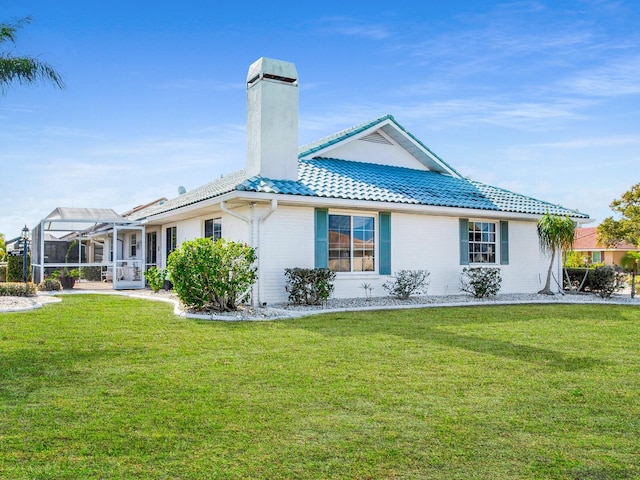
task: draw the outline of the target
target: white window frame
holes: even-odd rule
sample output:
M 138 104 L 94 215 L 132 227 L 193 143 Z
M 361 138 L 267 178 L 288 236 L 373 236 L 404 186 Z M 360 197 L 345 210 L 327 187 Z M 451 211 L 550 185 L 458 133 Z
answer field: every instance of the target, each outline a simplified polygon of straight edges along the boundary
M 214 218 L 209 218 L 204 220 L 203 225 L 203 238 L 211 238 L 214 242 L 222 237 L 222 217 L 216 217 Z M 207 230 L 206 226 L 207 222 L 212 222 L 212 236 L 207 236 Z M 220 228 L 216 229 L 216 227 L 217 226 Z
M 378 237 L 379 233 L 379 227 L 376 213 L 367 211 L 366 212 L 354 211 L 328 211 L 329 238 L 328 249 L 328 264 L 329 270 L 336 272 L 338 274 L 359 274 L 357 275 L 377 273 L 378 269 L 379 241 Z M 332 269 L 332 261 L 340 261 L 340 257 L 331 256 L 332 247 L 331 238 L 331 218 L 336 216 L 349 217 L 349 270 L 344 270 Z M 370 260 L 370 269 L 355 270 L 354 266 L 360 258 L 363 263 L 367 261 L 365 256 L 358 257 L 354 254 L 359 251 L 364 252 L 370 249 L 364 248 L 358 249 L 353 247 L 356 239 L 354 235 L 354 217 L 370 219 L 373 223 L 373 239 L 373 254 Z
M 165 241 L 165 261 L 171 253 L 178 247 L 178 238 L 177 225 L 172 225 L 174 226 L 169 226 L 165 227 L 165 233 L 164 231 Z M 174 244 L 170 246 L 168 235 L 167 232 L 170 230 L 175 231 L 175 237 L 172 233 L 172 240 L 175 240 Z
M 130 258 L 136 258 L 137 254 L 137 245 L 138 247 L 137 238 L 137 234 L 135 233 L 131 233 L 130 236 L 130 246 L 129 244 L 130 250 Z
M 469 219 L 468 226 L 468 259 L 470 265 L 496 265 L 499 261 L 499 253 L 500 239 L 499 222 L 482 219 L 477 220 Z M 494 260 L 483 260 L 483 255 L 492 255 Z M 493 225 L 493 232 L 489 228 L 485 231 L 483 225 Z M 471 229 L 478 224 L 480 225 L 480 230 Z

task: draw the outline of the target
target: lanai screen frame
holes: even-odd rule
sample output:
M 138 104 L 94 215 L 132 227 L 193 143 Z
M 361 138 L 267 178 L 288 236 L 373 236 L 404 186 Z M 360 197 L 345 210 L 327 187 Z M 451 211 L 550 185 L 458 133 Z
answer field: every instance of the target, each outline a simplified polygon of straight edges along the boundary
M 131 220 L 118 214 L 111 209 L 77 208 L 58 207 L 42 220 L 37 226 L 32 229 L 32 275 L 36 280 L 36 269 L 38 284 L 44 280 L 45 268 L 77 268 L 95 266 L 111 266 L 114 272 L 117 260 L 117 240 L 115 236 L 119 230 L 125 230 L 130 227 L 137 230 L 141 230 L 144 237 L 144 227 L 140 221 Z M 45 262 L 45 245 L 46 233 L 62 232 L 71 238 L 79 240 L 79 249 L 78 262 L 52 263 Z M 81 247 L 83 237 L 87 239 L 101 233 L 106 235 L 110 232 L 114 233 L 113 258 L 98 263 L 94 262 L 82 262 Z

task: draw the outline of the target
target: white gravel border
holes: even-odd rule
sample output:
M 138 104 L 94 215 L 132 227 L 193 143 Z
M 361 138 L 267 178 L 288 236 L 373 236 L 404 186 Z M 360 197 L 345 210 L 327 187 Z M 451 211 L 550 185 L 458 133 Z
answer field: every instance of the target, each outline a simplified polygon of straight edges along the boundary
M 293 318 L 335 312 L 383 310 L 438 307 L 531 304 L 583 304 L 628 305 L 640 306 L 640 294 L 633 299 L 627 294 L 616 294 L 607 300 L 592 294 L 560 294 L 552 295 L 530 294 L 503 294 L 487 299 L 477 299 L 471 295 L 425 296 L 412 297 L 407 300 L 401 300 L 391 297 L 384 297 L 337 299 L 330 299 L 322 306 L 297 306 L 285 304 L 278 304 L 262 307 L 240 307 L 238 311 L 225 313 L 198 313 L 185 310 L 175 294 L 163 291 L 155 293 L 149 289 L 131 291 L 102 291 L 76 290 L 53 292 L 39 292 L 36 297 L 0 297 L 0 312 L 13 312 L 33 310 L 49 303 L 60 302 L 63 296 L 69 294 L 94 294 L 117 295 L 173 303 L 175 315 L 185 318 L 222 321 L 264 321 Z

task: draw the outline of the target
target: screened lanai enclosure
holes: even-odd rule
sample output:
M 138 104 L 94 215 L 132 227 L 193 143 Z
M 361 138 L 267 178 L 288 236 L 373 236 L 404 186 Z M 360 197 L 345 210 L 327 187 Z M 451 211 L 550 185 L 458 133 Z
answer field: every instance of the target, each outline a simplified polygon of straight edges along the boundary
M 111 283 L 114 289 L 131 289 L 144 288 L 145 282 L 143 274 L 145 267 L 144 227 L 139 222 L 130 220 L 109 209 L 81 208 L 70 208 L 58 207 L 43 220 L 32 230 L 32 264 L 34 281 L 40 282 L 49 276 L 64 275 L 75 270 L 82 281 Z

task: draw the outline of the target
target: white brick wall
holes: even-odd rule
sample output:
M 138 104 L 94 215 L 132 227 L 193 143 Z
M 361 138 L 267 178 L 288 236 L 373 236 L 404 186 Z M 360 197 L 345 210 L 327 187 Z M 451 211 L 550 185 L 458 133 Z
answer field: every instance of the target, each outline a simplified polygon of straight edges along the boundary
M 425 269 L 430 272 L 428 294 L 435 295 L 459 294 L 460 277 L 463 267 L 459 263 L 459 217 L 449 217 L 402 213 L 391 213 L 392 272 L 404 269 Z M 284 269 L 292 267 L 312 268 L 314 264 L 314 207 L 279 206 L 271 215 L 254 230 L 254 245 L 258 246 L 259 268 L 259 284 L 254 293 L 257 302 L 269 304 L 286 301 Z M 541 289 L 545 281 L 549 258 L 540 253 L 535 221 L 509 221 L 509 265 L 494 265 L 501 269 L 503 281 L 501 293 L 534 293 Z M 222 232 L 226 239 L 250 243 L 251 233 L 246 222 L 227 214 L 214 210 L 209 214 L 163 226 L 159 233 L 162 246 L 161 256 L 164 257 L 165 227 L 177 224 L 179 245 L 186 239 L 204 236 L 203 225 L 205 219 L 222 217 Z M 383 296 L 388 293 L 381 285 L 391 277 L 369 272 L 357 273 L 339 273 L 336 278 L 334 296 L 338 298 L 365 297 L 364 282 L 373 286 L 373 296 Z M 268 211 L 265 206 L 258 206 L 253 213 L 257 219 Z M 253 214 L 247 207 L 234 211 L 248 218 Z M 376 214 L 376 237 L 380 234 Z M 344 213 L 354 213 L 352 209 Z M 380 241 L 376 238 L 377 248 Z

